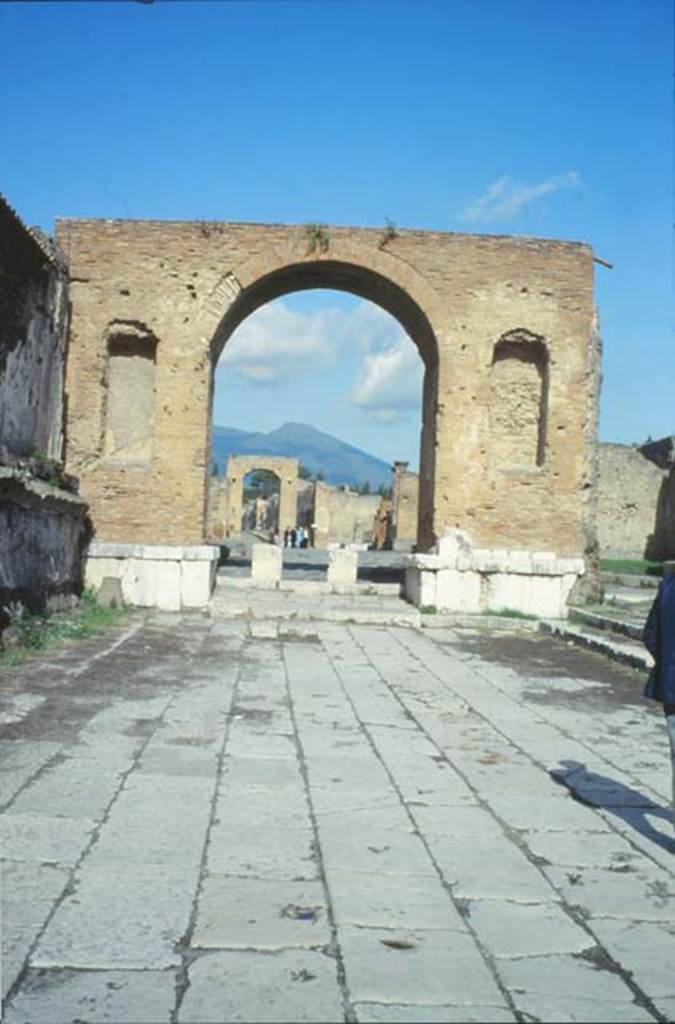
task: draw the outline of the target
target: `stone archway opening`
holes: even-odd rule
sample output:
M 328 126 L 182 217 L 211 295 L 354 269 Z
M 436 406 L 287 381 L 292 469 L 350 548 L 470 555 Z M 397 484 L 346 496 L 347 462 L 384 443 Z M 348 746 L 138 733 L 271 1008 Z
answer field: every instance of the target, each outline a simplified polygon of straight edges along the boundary
M 423 381 L 416 399 L 417 410 L 421 407 L 421 427 L 419 439 L 419 473 L 411 472 L 407 475 L 414 481 L 414 498 L 411 489 L 406 496 L 408 506 L 405 524 L 401 516 L 401 535 L 407 548 L 427 549 L 434 543 L 434 491 L 438 373 L 438 345 L 431 323 L 417 301 L 399 284 L 371 268 L 337 260 L 316 259 L 284 265 L 253 276 L 252 282 L 232 299 L 234 287 L 230 282 L 230 301 L 213 334 L 210 347 L 213 377 L 220 357 L 239 328 L 254 314 L 275 301 L 315 291 L 346 293 L 366 305 L 372 304 L 393 319 L 423 372 Z M 382 487 L 389 491 L 396 490 L 397 452 L 391 459 L 391 475 Z M 254 368 L 261 373 L 274 374 L 274 365 Z M 371 537 L 376 517 L 373 513 L 369 533 Z M 292 419 L 302 419 L 301 414 L 293 412 Z M 284 351 L 280 350 L 278 360 L 285 359 Z M 416 445 L 414 440 L 411 445 L 414 454 Z M 215 387 L 212 382 L 212 402 Z
M 249 471 L 242 480 L 243 504 L 241 527 L 242 532 L 248 532 L 270 538 L 278 535 L 281 480 L 273 470 L 256 468 Z

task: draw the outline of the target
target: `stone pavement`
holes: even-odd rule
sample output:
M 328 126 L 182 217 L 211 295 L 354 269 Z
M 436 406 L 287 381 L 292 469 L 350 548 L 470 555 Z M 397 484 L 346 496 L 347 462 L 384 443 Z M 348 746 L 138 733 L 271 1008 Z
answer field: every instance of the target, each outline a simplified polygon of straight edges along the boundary
M 664 723 L 640 697 L 641 675 L 548 637 L 463 630 L 155 614 L 99 639 L 64 648 L 19 670 L 0 670 L 0 794 L 3 858 L 2 983 L 6 1024 L 109 1021 L 135 1024 L 252 1021 L 662 1021 L 675 1019 L 675 856 L 667 803 L 670 781 Z

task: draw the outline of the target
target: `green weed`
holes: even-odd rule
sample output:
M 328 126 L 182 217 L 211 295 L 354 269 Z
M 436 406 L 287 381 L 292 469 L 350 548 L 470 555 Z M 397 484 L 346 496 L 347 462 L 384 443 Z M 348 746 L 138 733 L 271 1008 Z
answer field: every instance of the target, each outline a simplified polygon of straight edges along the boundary
M 643 559 L 600 559 L 600 567 L 602 571 L 625 575 L 640 575 L 663 576 L 663 562 Z
M 118 624 L 128 616 L 128 610 L 123 608 L 104 608 L 98 605 L 94 591 L 86 590 L 79 605 L 70 612 L 50 615 L 30 612 L 16 601 L 4 609 L 12 626 L 16 627 L 22 635 L 22 646 L 0 652 L 0 667 L 4 665 L 13 666 L 21 663 L 40 652 L 65 641 L 80 640 L 99 635 L 107 629 Z
M 526 620 L 536 620 L 538 616 L 527 613 L 525 613 L 517 609 L 508 607 L 504 607 L 495 609 L 488 608 L 484 614 L 499 617 L 505 617 Z

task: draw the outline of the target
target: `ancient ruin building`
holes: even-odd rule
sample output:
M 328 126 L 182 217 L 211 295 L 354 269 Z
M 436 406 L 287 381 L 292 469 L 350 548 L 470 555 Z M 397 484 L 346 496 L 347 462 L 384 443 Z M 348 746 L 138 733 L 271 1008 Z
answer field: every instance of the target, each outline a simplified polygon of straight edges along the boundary
M 592 250 L 582 243 L 404 230 L 386 245 L 377 229 L 332 228 L 327 249 L 314 250 L 303 226 L 187 222 L 59 220 L 57 235 L 70 263 L 72 315 L 68 377 L 68 462 L 81 475 L 100 539 L 149 542 L 160 535 L 169 543 L 199 543 L 204 535 L 204 500 L 209 449 L 210 400 L 213 366 L 232 331 L 252 310 L 282 294 L 311 287 L 340 288 L 377 302 L 398 319 L 418 347 L 426 365 L 420 475 L 421 543 L 429 546 L 445 526 L 468 526 L 482 543 L 548 546 L 569 553 L 584 551 L 588 483 L 592 477 L 598 378 L 598 344 L 594 318 Z M 115 440 L 116 383 L 124 380 L 125 359 L 140 369 L 137 422 L 119 445 Z M 512 439 L 526 428 L 522 451 Z M 110 490 L 117 496 L 114 503 L 103 499 Z
M 78 590 L 81 580 L 86 503 L 62 483 L 64 379 L 68 305 L 68 276 L 63 258 L 52 241 L 37 231 L 26 227 L 4 198 L 0 196 L 0 610 L 15 601 L 39 610 L 48 602 Z
M 675 462 L 671 437 L 640 446 L 604 443 L 599 444 L 597 524 L 600 557 L 619 559 L 675 559 Z

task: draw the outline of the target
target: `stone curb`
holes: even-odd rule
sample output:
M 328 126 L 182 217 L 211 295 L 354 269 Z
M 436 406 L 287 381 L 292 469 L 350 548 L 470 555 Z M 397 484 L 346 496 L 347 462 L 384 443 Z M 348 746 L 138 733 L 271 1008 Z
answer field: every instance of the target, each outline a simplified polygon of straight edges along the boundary
M 449 628 L 467 628 L 482 627 L 497 631 L 519 629 L 532 632 L 538 630 L 540 623 L 538 619 L 522 619 L 516 616 L 497 616 L 488 614 L 472 613 L 458 613 L 440 614 L 421 614 L 421 626 L 426 629 Z
M 603 570 L 600 574 L 603 584 L 611 586 L 620 586 L 638 590 L 643 589 L 649 591 L 657 588 L 660 581 L 660 577 L 644 575 L 615 573 Z
M 616 661 L 641 670 L 649 671 L 653 666 L 653 660 L 646 650 L 642 650 L 638 645 L 608 639 L 598 634 L 593 634 L 568 624 L 549 620 L 539 623 L 539 631 L 544 634 L 551 635 L 601 653 Z
M 243 617 L 256 621 L 279 621 L 295 623 L 324 622 L 344 624 L 383 626 L 401 626 L 420 629 L 420 613 L 413 609 L 409 612 L 365 611 L 354 609 L 337 610 L 333 609 L 319 610 L 292 609 L 285 611 L 266 608 L 261 615 L 256 615 L 256 609 L 246 603 L 224 608 L 212 601 L 207 612 L 211 618 L 222 619 L 239 619 Z
M 582 608 L 570 608 L 570 618 L 579 623 L 587 625 L 595 629 L 602 630 L 625 636 L 641 643 L 644 626 L 639 626 L 634 623 L 628 622 Z
M 86 555 L 90 558 L 115 558 L 126 559 L 130 558 L 157 561 L 201 561 L 216 562 L 219 557 L 219 547 L 215 545 L 167 545 L 133 544 L 99 541 L 91 541 Z

